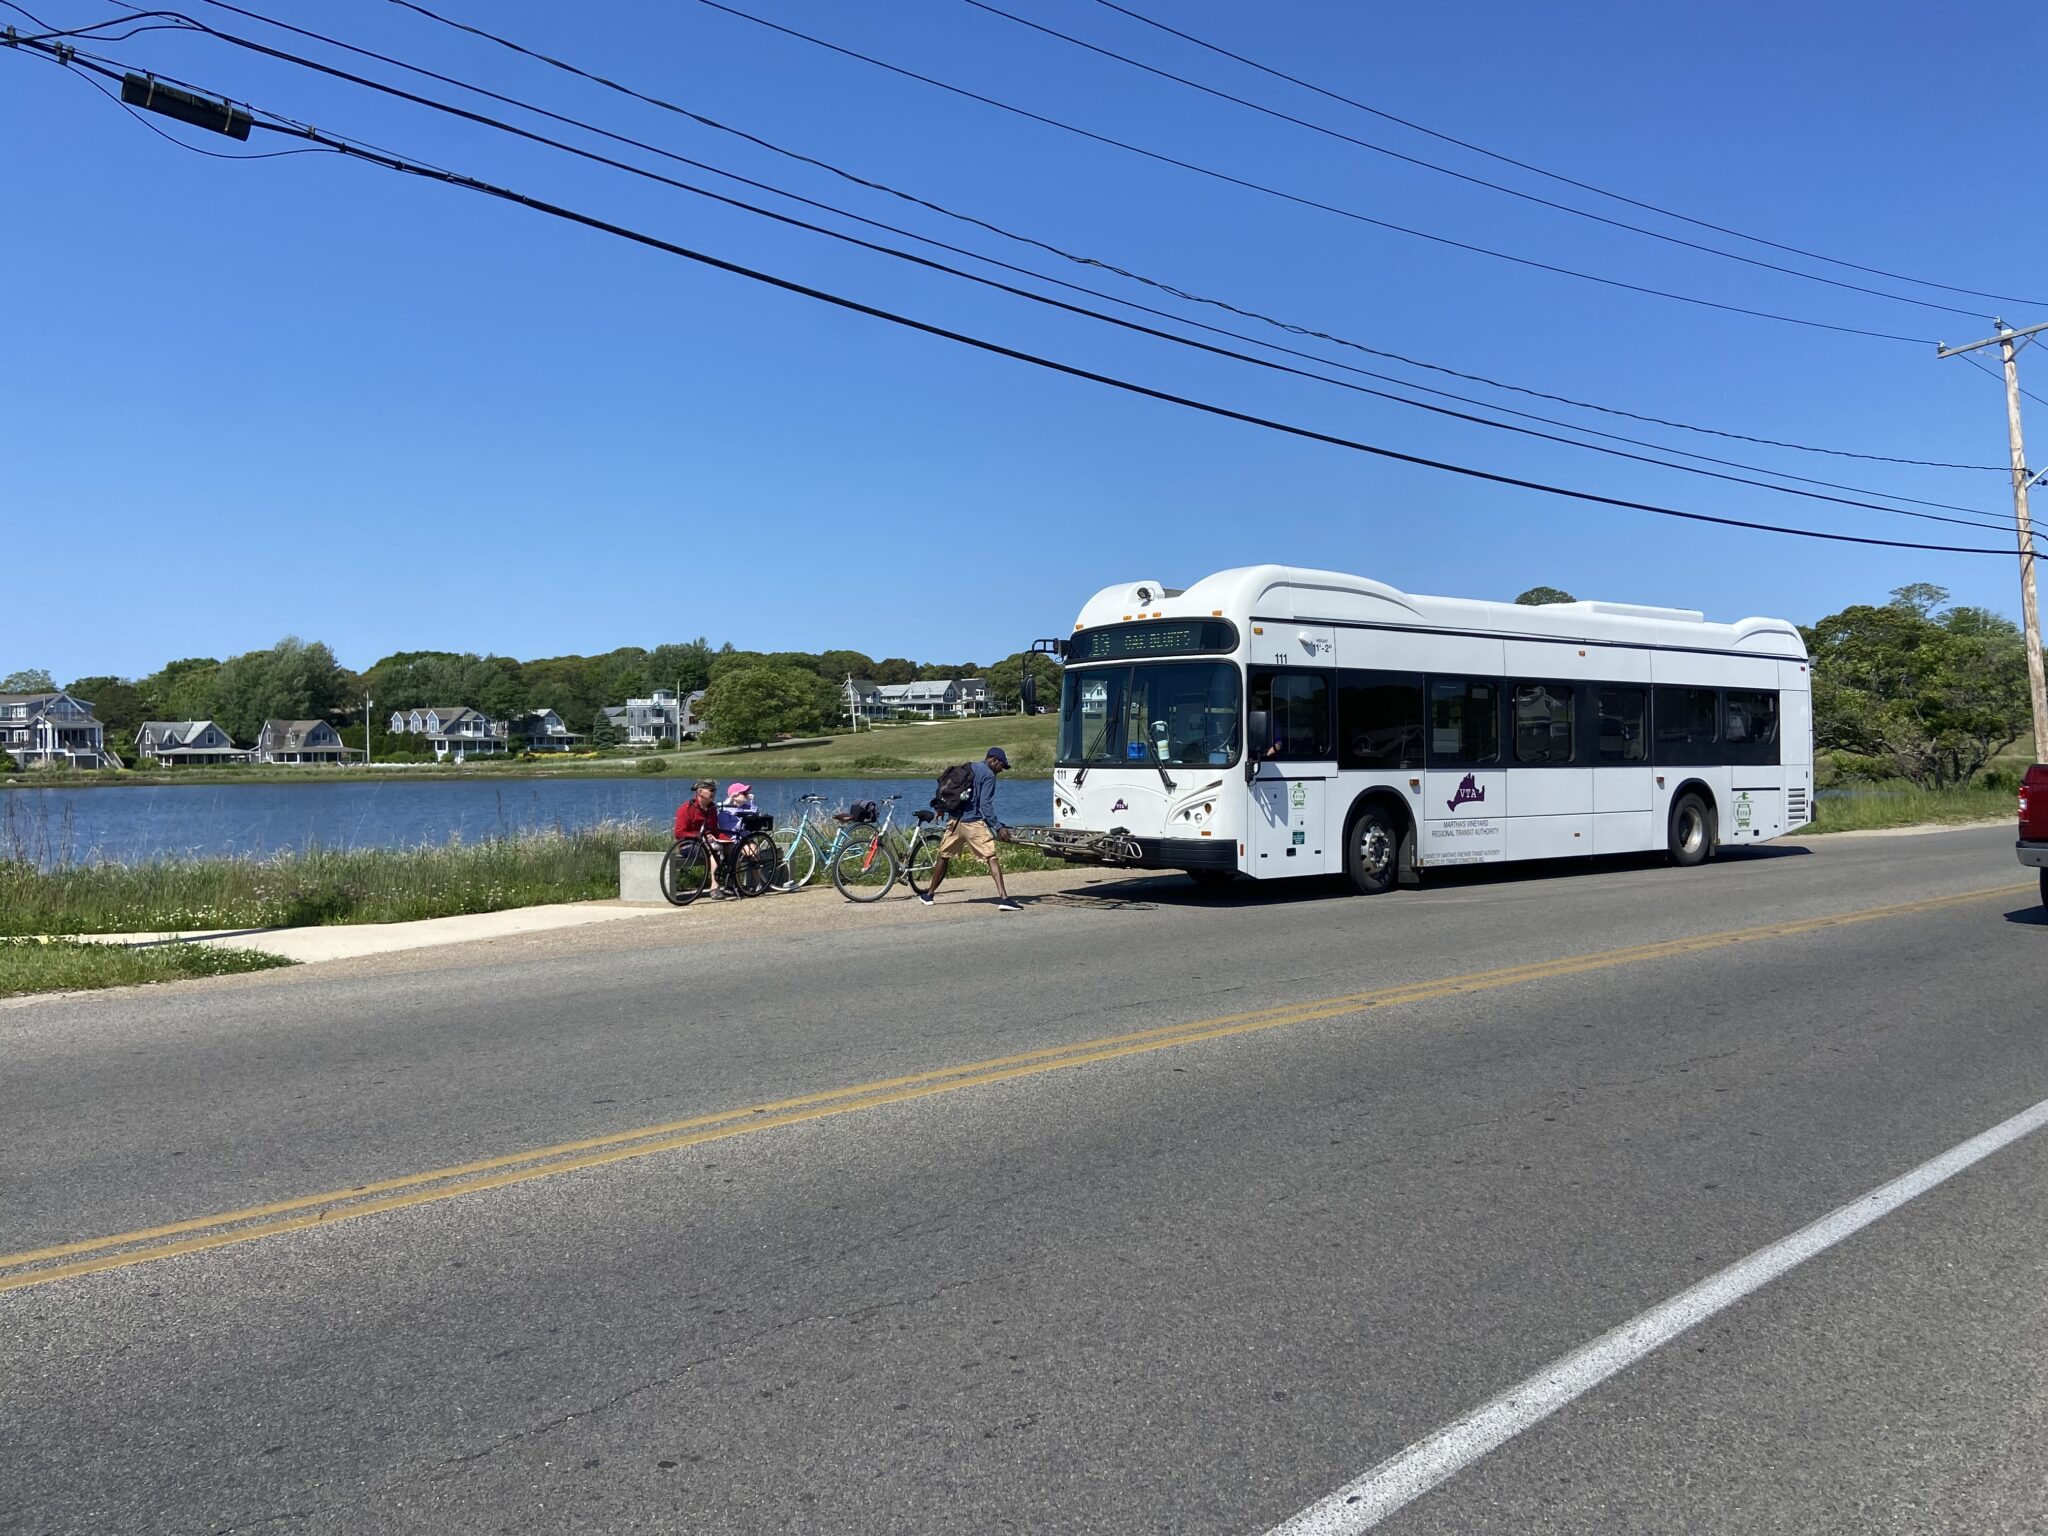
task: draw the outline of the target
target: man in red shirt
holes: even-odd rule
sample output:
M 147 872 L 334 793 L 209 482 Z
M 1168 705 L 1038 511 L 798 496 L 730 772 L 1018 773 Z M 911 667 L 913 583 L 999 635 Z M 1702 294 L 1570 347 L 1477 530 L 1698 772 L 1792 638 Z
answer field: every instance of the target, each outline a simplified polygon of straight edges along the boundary
M 674 836 L 679 840 L 696 837 L 704 838 L 710 859 L 713 898 L 721 898 L 727 894 L 719 882 L 719 833 L 717 821 L 716 784 L 710 779 L 695 782 L 691 798 L 678 807 L 674 823 Z

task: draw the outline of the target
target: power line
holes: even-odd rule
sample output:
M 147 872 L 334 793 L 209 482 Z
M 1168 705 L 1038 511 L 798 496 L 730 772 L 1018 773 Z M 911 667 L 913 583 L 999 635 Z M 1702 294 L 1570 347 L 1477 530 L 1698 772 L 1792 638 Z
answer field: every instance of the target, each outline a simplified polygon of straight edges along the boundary
M 1555 172 L 1404 118 L 1276 68 L 1130 8 L 1113 0 L 1097 0 L 1098 5 L 1270 76 L 1423 135 L 1562 184 L 1697 227 L 1812 260 L 1893 280 L 2006 303 L 2038 307 L 2048 301 L 2024 299 L 1901 274 L 1797 247 L 1692 216 Z
M 720 0 L 698 0 L 707 7 L 887 71 L 1041 124 L 1151 160 L 1328 214 L 1444 246 L 1609 287 L 1683 303 L 1802 327 L 1926 347 L 1933 340 L 1765 311 L 1628 282 L 1439 235 L 1273 187 L 1091 130 L 940 80 L 733 7 Z
M 1812 282 L 1891 301 L 1974 318 L 1985 317 L 1982 312 L 1881 290 L 1730 251 L 1567 204 L 1465 172 L 1364 139 L 1173 72 L 1007 10 L 986 0 L 963 0 L 969 6 L 1096 55 L 1266 116 L 1419 168 L 1562 213 L 1732 261 Z
M 1545 483 L 1384 447 L 1181 395 L 951 329 L 683 246 L 646 232 L 469 176 L 447 171 L 307 126 L 288 122 L 267 111 L 256 119 L 256 126 L 318 144 L 387 169 L 465 189 L 824 304 L 1049 371 L 1213 416 L 1399 463 L 1584 502 L 1718 526 L 1736 527 L 1832 542 L 1932 552 L 2009 556 L 2010 550 L 1939 545 L 1757 522 L 1674 508 Z M 115 71 L 80 55 L 75 65 L 117 79 Z
M 2003 385 L 2003 375 L 1971 354 L 1960 354 L 1967 361 Z M 2018 392 L 2027 398 L 2039 404 L 2048 405 L 2048 401 L 2030 391 L 2023 386 L 2019 386 Z M 2002 472 L 2010 473 L 2009 467 Z
M 669 100 L 643 92 L 568 61 L 527 46 L 501 34 L 439 14 L 414 0 L 389 0 L 393 4 L 447 27 L 479 38 L 625 96 L 754 145 L 791 160 L 823 171 L 857 186 L 882 193 L 1015 242 L 1026 245 L 1075 264 L 1108 272 L 1150 287 L 1184 301 L 1214 307 L 1302 337 L 1326 341 L 1370 355 L 1493 388 L 1574 407 L 1679 430 L 1777 448 L 1861 460 L 1937 468 L 1975 470 L 2005 474 L 2003 465 L 1969 465 L 1889 455 L 1870 454 L 1761 437 L 1671 420 L 1508 383 L 1482 375 L 1454 369 L 1364 344 L 1333 333 L 1287 321 L 1219 299 L 1195 293 L 1172 283 L 1146 275 L 1104 259 L 1078 253 L 852 171 L 828 161 L 797 151 Z M 589 130 L 746 184 L 851 218 L 877 228 L 1017 272 L 1028 271 L 963 248 L 816 201 L 637 141 L 600 129 Z M 402 63 L 398 65 L 565 122 L 576 121 L 518 101 Z M 1029 275 L 1153 314 L 1167 313 L 1087 286 L 1059 282 L 1061 280 L 1030 271 Z M 209 4 L 318 39 L 320 35 L 243 9 L 224 0 L 204 0 Z M 1202 325 L 1204 329 L 1250 341 L 1239 333 Z M 352 49 L 385 62 L 399 63 L 365 50 Z M 1179 316 L 1169 316 L 1188 324 L 1201 325 L 1198 321 Z M 1638 439 L 1620 438 L 1646 447 Z M 1666 447 L 1665 451 L 1684 454 L 1681 450 Z M 1833 482 L 1816 481 L 1810 483 L 1833 485 Z M 1412 382 L 1408 387 L 1425 388 Z M 1539 416 L 1531 419 L 1552 421 Z M 1574 428 L 1590 432 L 1591 428 Z
M 1958 519 L 1908 511 L 1903 508 L 1884 506 L 1868 501 L 1854 500 L 1747 478 L 1742 476 L 1729 475 L 1685 464 L 1676 464 L 1669 461 L 1563 437 L 1468 413 L 1430 404 L 1404 396 L 1352 383 L 1347 380 L 1331 378 L 1327 375 L 1239 352 L 1128 320 L 1080 305 L 1073 304 L 966 271 L 962 269 L 889 246 L 870 241 L 784 214 L 765 209 L 741 199 L 733 198 L 693 184 L 660 174 L 642 167 L 566 143 L 475 112 L 411 92 L 313 60 L 211 28 L 188 18 L 182 18 L 193 28 L 218 39 L 285 62 L 289 62 L 408 102 L 448 114 L 470 122 L 500 130 L 542 145 L 560 150 L 597 163 L 616 168 L 672 188 L 692 193 L 787 225 L 823 235 L 875 253 L 889 256 L 950 275 L 1040 304 L 1141 334 L 1221 357 L 1363 394 L 1424 411 L 1469 423 L 1574 447 L 1589 451 L 1669 469 L 1769 490 L 1782 494 L 1848 506 L 1861 510 L 1875 511 L 1888 514 L 1966 526 L 1994 526 L 1973 521 L 1965 523 Z M 272 22 L 271 18 L 228 4 L 223 0 L 208 0 L 224 8 L 277 26 L 282 29 L 313 38 L 333 46 L 387 63 L 498 100 L 533 111 L 541 115 L 614 139 L 623 139 L 621 136 L 591 124 L 537 107 L 480 87 L 469 85 L 459 80 L 382 54 L 286 23 Z M 1139 305 L 1130 305 L 1181 323 L 1196 325 L 1203 329 L 1267 347 L 1328 366 L 1337 367 L 1345 371 L 1379 379 L 1386 382 L 1407 385 L 1404 381 L 1309 354 L 1263 342 L 1199 322 L 1190 321 Z M 1869 492 L 1857 487 L 1838 486 L 1831 482 L 1808 482 L 1828 485 L 1835 489 L 1853 490 L 1862 495 L 1874 494 L 1896 500 L 1916 500 L 1916 498 L 1895 497 L 1883 492 Z M 1480 406 L 1485 409 L 1502 409 L 1462 396 L 1449 396 L 1447 392 L 1429 389 L 1425 386 L 1405 386 L 1424 388 L 1426 392 L 1458 399 L 1466 403 Z M 1590 430 L 1555 421 L 1551 418 L 1535 417 L 1525 412 L 1510 411 L 1509 414 L 1520 415 L 1577 431 Z M 673 159 L 686 159 L 654 146 L 640 144 L 638 140 L 621 140 Z M 1060 281 L 1056 279 L 1047 279 L 1026 269 L 1010 268 L 1027 276 L 1038 278 L 1042 281 Z M 1642 443 L 1639 439 L 1616 439 L 1633 442 L 1638 445 L 1668 451 L 1658 444 Z M 1974 510 L 1945 503 L 1927 503 L 1947 507 L 1951 510 L 1968 512 Z M 961 254 L 1003 266 L 1008 264 L 993 262 L 991 258 L 975 257 L 975 253 L 962 251 Z M 815 203 L 812 205 L 826 208 L 832 212 L 842 214 L 846 211 Z M 769 191 L 794 198 L 796 194 L 780 193 L 780 189 L 768 187 Z M 1679 453 L 1686 457 L 1704 458 L 1707 456 Z M 1600 436 L 1615 438 L 1616 434 L 1594 433 Z M 1065 287 L 1078 289 L 1079 285 L 1062 283 Z M 1766 474 L 1781 474 L 1777 471 L 1760 470 Z M 1750 465 L 1734 465 L 1741 468 L 1758 468 Z M 1783 478 L 1802 479 L 1807 477 L 1783 476 Z M 1109 298 L 1109 295 L 1098 294 L 1095 296 Z M 693 161 L 685 162 L 694 165 L 701 163 Z M 809 199 L 796 199 L 805 202 L 814 201 Z M 1130 303 L 1127 299 L 1114 302 Z M 1725 464 L 1731 461 L 1713 460 Z M 859 218 L 858 214 L 845 216 Z M 1083 290 L 1093 294 L 1096 290 Z

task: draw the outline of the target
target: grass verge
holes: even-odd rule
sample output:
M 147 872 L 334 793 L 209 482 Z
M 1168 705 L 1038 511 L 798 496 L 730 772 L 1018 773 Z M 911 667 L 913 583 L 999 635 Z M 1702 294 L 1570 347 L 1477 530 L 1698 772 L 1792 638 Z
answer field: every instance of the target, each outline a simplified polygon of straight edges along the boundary
M 619 852 L 667 848 L 668 833 L 654 824 L 606 823 L 570 832 L 546 832 L 481 842 L 400 849 L 321 850 L 264 859 L 165 860 L 135 866 L 75 865 L 44 872 L 25 862 L 0 862 L 0 935 L 197 931 L 403 921 L 617 896 Z
M 296 962 L 256 951 L 175 943 L 143 949 L 129 949 L 117 945 L 13 938 L 0 940 L 0 997 L 42 992 L 85 990 L 260 971 L 291 965 Z
M 1801 830 L 1801 835 L 1858 830 L 1877 830 L 1929 824 L 1957 824 L 2015 818 L 2016 800 L 2012 790 L 1977 787 L 1938 791 L 1923 790 L 1911 786 L 1877 785 L 1851 796 L 1828 795 L 1815 799 L 1815 822 Z

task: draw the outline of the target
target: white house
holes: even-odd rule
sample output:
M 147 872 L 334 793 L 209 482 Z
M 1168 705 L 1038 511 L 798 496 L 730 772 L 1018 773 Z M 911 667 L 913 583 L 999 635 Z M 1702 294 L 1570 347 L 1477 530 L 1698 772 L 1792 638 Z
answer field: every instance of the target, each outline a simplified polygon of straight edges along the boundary
M 978 677 L 924 681 L 875 687 L 873 712 L 899 716 L 918 716 L 929 719 L 944 716 L 971 716 L 987 712 L 989 698 L 986 680 Z
M 105 748 L 103 725 L 92 714 L 93 705 L 61 691 L 0 695 L 0 748 L 22 765 L 56 765 L 82 768 L 119 767 L 119 759 Z
M 584 735 L 571 731 L 556 712 L 546 707 L 519 715 L 509 722 L 508 741 L 514 749 L 532 752 L 563 752 L 573 750 L 587 739 Z
M 397 711 L 390 717 L 389 728 L 391 734 L 415 734 L 425 737 L 427 744 L 438 758 L 458 754 L 465 756 L 500 754 L 509 751 L 506 722 L 491 720 L 480 712 L 466 706 L 423 706 L 409 711 Z
M 251 760 L 252 752 L 236 745 L 227 732 L 210 720 L 195 721 L 145 721 L 136 734 L 137 757 L 150 758 L 164 765 L 185 765 L 226 762 L 245 763 Z
M 345 763 L 350 754 L 335 728 L 325 720 L 299 720 L 267 719 L 263 724 L 254 749 L 254 756 L 257 762 L 285 764 Z
M 704 695 L 704 690 L 697 690 L 680 699 L 672 689 L 655 689 L 648 698 L 630 698 L 624 706 L 607 706 L 603 712 L 620 729 L 627 744 L 643 745 L 665 740 L 678 742 L 695 738 L 700 733 L 701 725 L 694 708 Z

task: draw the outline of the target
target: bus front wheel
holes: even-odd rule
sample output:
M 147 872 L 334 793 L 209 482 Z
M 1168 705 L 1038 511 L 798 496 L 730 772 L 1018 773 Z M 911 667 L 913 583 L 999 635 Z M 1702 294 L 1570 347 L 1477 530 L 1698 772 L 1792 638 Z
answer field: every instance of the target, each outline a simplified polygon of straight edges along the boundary
M 1706 861 L 1713 849 L 1713 814 L 1699 795 L 1688 793 L 1679 797 L 1672 808 L 1668 839 L 1668 851 L 1671 862 L 1678 867 L 1694 867 Z
M 1398 877 L 1402 831 L 1396 819 L 1383 805 L 1368 802 L 1352 821 L 1345 852 L 1345 872 L 1360 894 L 1380 894 L 1392 888 Z

